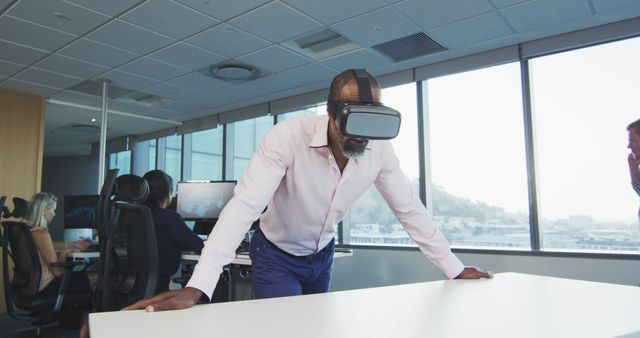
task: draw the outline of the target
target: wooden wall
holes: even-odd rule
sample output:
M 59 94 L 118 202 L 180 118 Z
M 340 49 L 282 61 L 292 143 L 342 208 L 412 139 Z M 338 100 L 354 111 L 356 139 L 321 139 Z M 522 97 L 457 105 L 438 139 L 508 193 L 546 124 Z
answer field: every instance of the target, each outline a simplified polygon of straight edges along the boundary
M 13 205 L 9 200 L 13 197 L 20 197 L 28 199 L 36 192 L 40 192 L 42 171 L 44 134 L 44 97 L 0 89 L 0 194 L 8 197 L 8 204 Z M 6 312 L 3 288 L 0 288 L 0 312 Z M 0 264 L 0 274 L 2 268 Z

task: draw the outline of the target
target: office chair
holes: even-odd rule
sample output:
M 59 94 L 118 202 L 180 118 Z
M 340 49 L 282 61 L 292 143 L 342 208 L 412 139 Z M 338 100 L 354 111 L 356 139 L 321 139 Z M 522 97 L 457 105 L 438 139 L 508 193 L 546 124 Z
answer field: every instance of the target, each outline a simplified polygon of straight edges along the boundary
M 157 245 L 154 226 L 151 211 L 146 205 L 140 204 L 147 199 L 149 188 L 145 179 L 135 175 L 123 175 L 116 179 L 113 187 L 112 212 L 104 243 L 101 237 L 100 242 L 107 250 L 106 255 L 100 257 L 101 263 L 104 267 L 105 274 L 100 277 L 103 293 L 100 311 L 107 311 L 118 310 L 139 300 L 152 296 L 155 292 L 158 275 L 158 264 Z
M 59 262 L 51 264 L 51 266 L 64 268 L 61 284 L 56 297 L 38 297 L 38 291 L 42 274 L 42 268 L 36 245 L 29 226 L 23 222 L 15 221 L 3 221 L 2 226 L 2 235 L 0 239 L 2 246 L 4 291 L 7 311 L 11 317 L 17 320 L 29 322 L 32 326 L 29 330 L 35 329 L 37 338 L 41 336 L 43 329 L 57 326 L 61 324 L 66 327 L 78 327 L 80 323 L 81 309 L 90 307 L 92 297 L 92 293 L 67 295 L 67 289 L 70 278 L 75 266 L 85 264 L 81 262 Z M 20 198 L 13 198 L 14 209 L 11 213 L 4 205 L 0 208 L 3 218 L 23 218 L 28 208 L 28 202 Z M 8 261 L 10 257 L 14 261 L 13 278 L 10 277 Z
M 110 279 L 109 259 L 105 259 L 111 251 L 111 246 L 112 220 L 114 211 L 113 200 L 113 192 L 119 169 L 115 168 L 108 171 L 106 175 L 100 191 L 98 205 L 96 222 L 99 241 L 100 257 L 98 269 L 99 281 L 96 289 L 95 308 L 98 311 L 106 311 L 108 302 L 107 296 L 111 294 L 110 283 L 103 283 L 103 281 Z

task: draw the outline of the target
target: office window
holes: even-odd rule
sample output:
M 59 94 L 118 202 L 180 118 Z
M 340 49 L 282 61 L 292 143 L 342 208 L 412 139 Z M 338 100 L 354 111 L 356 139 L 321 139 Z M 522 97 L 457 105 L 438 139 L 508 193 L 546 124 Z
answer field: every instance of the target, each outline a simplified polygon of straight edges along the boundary
M 157 159 L 156 161 L 157 153 L 157 139 L 153 139 L 148 141 L 148 170 L 152 170 L 157 168 Z
M 372 185 L 351 207 L 345 216 L 342 223 L 342 244 L 359 244 L 400 246 L 415 245 L 399 223 L 376 188 Z M 401 127 L 398 137 L 391 141 L 400 162 L 401 168 L 418 196 L 418 179 L 419 175 L 418 150 L 417 101 L 415 82 L 404 85 L 383 89 L 381 100 L 384 104 L 401 112 L 402 116 Z
M 164 138 L 165 142 L 164 167 L 164 172 L 171 176 L 173 180 L 173 190 L 175 194 L 177 182 L 182 179 L 181 171 L 182 157 L 181 159 L 182 149 L 182 135 L 172 135 Z
M 115 153 L 111 153 L 109 156 L 109 169 L 119 168 L 118 176 L 131 173 L 131 150 L 126 150 L 128 151 L 123 151 Z
M 627 159 L 628 150 L 627 125 L 640 117 L 640 69 L 637 61 L 640 54 L 640 38 L 636 38 L 538 58 L 531 60 L 531 82 L 536 145 L 539 211 L 540 217 L 541 248 L 580 251 L 640 251 L 640 230 L 638 222 L 638 197 L 631 187 Z
M 191 139 L 190 168 L 191 169 L 190 176 L 191 180 L 222 180 L 222 165 L 223 127 L 196 132 L 190 135 Z M 185 161 L 189 158 L 189 154 L 185 154 Z
M 273 125 L 273 117 L 268 115 L 261 117 L 227 124 L 227 158 L 226 179 L 231 180 L 240 180 L 251 157 L 264 136 Z
M 135 175 L 142 176 L 147 172 L 156 168 L 156 142 L 158 142 L 154 139 L 152 140 L 140 141 L 135 143 L 133 149 L 133 169 L 132 171 Z
M 436 223 L 453 246 L 464 247 L 531 248 L 530 240 L 524 128 L 519 63 L 512 63 L 431 79 L 424 82 L 427 107 L 425 117 L 428 127 L 425 131 L 427 160 L 427 205 Z
M 277 116 L 277 123 L 288 119 L 305 116 L 318 115 L 323 115 L 327 114 L 326 109 L 326 104 L 323 104 L 291 112 L 279 114 Z

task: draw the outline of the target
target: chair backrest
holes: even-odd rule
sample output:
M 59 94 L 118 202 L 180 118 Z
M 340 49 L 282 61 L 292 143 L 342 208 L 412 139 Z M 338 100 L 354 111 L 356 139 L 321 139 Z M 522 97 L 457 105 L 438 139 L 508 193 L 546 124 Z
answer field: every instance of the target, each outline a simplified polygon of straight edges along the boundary
M 99 237 L 106 237 L 110 230 L 109 227 L 111 224 L 111 219 L 113 211 L 113 207 L 112 202 L 113 192 L 119 169 L 115 168 L 108 171 L 105 177 L 99 196 L 97 215 L 97 228 Z
M 8 196 L 4 195 L 0 197 L 0 225 L 1 223 L 3 218 L 9 218 L 11 214 L 10 210 L 5 206 L 6 201 Z M 0 228 L 0 246 L 4 247 L 5 243 L 4 236 L 1 227 Z
M 111 240 L 110 240 L 114 209 L 112 200 L 115 183 L 119 171 L 118 167 L 107 171 L 103 184 L 100 191 L 98 205 L 96 222 L 100 249 L 100 258 L 98 269 L 98 273 L 100 282 L 95 294 L 95 305 L 98 310 L 106 310 L 106 305 L 108 302 L 107 296 L 111 294 L 109 283 L 103 283 L 102 281 L 110 279 L 110 265 L 109 257 L 111 250 Z
M 2 222 L 4 240 L 7 242 L 3 246 L 3 278 L 5 285 L 5 295 L 11 297 L 11 300 L 7 300 L 8 306 L 15 298 L 28 299 L 34 297 L 38 292 L 42 273 L 42 269 L 36 245 L 29 226 L 22 222 L 10 221 Z M 9 280 L 8 261 L 10 256 L 14 264 L 14 272 L 13 279 Z
M 153 220 L 150 209 L 146 205 L 140 204 L 148 197 L 149 189 L 147 182 L 141 177 L 134 175 L 124 175 L 117 178 L 113 190 L 113 205 L 114 209 L 111 227 L 112 231 L 108 236 L 109 240 L 110 254 L 104 259 L 109 268 L 109 294 L 104 299 L 102 311 L 117 310 L 138 300 L 152 296 L 155 290 L 158 276 L 158 262 L 157 245 Z
M 42 269 L 36 245 L 32 235 L 30 227 L 23 222 L 17 221 L 3 221 L 0 242 L 2 249 L 3 285 L 6 305 L 8 313 L 15 318 L 20 317 L 15 306 L 17 302 L 32 299 L 38 292 L 42 273 Z M 21 198 L 16 197 L 12 199 L 14 206 L 13 210 L 9 210 L 4 204 L 6 201 L 6 196 L 0 199 L 0 218 L 23 218 L 26 214 L 28 210 L 28 202 Z M 9 259 L 13 260 L 13 278 L 11 279 L 9 268 Z

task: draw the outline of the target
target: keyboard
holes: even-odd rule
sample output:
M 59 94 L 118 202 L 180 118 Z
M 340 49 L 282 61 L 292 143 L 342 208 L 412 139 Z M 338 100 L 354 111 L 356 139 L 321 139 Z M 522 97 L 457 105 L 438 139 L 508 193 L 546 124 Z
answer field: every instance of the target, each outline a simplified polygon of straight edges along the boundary
M 100 251 L 100 247 L 99 243 L 92 243 L 83 251 L 88 252 L 98 252 Z

